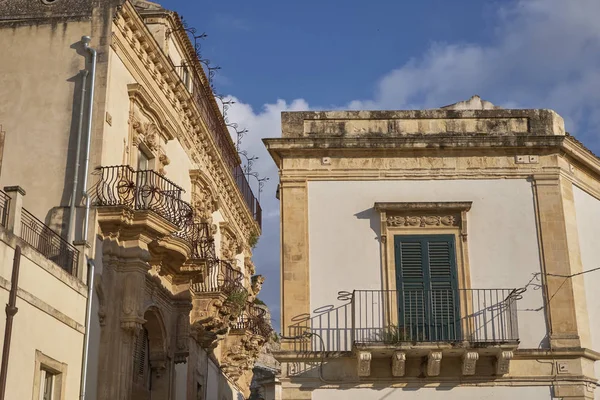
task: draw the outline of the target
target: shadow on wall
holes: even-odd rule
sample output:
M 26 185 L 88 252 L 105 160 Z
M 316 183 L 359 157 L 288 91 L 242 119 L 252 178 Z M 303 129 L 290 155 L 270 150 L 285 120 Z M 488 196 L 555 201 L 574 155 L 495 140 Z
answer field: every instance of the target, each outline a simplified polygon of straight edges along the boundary
M 91 77 L 87 75 L 85 88 L 83 88 L 84 74 L 83 69 L 76 74 L 66 80 L 66 84 L 73 84 L 72 95 L 71 118 L 67 148 L 67 154 L 65 158 L 65 172 L 63 190 L 59 205 L 52 208 L 48 213 L 45 219 L 45 223 L 52 229 L 57 232 L 63 237 L 67 237 L 68 229 L 69 207 L 73 202 L 79 209 L 82 201 L 82 193 L 80 189 L 83 178 L 83 164 L 85 160 L 85 152 L 83 149 L 86 145 L 86 126 L 88 117 L 85 112 L 86 106 L 82 100 L 82 95 L 86 97 L 89 92 L 91 81 Z M 81 58 L 84 63 L 86 69 L 89 70 L 89 64 L 88 55 L 85 50 L 82 41 L 70 44 L 70 48 L 74 50 Z M 72 195 L 74 180 L 74 175 L 76 163 L 79 163 L 78 180 L 78 190 L 76 199 L 72 199 Z M 79 127 L 81 117 L 81 148 L 79 159 L 78 161 L 76 156 Z M 76 227 L 82 226 L 82 217 L 76 214 Z M 62 135 L 62 132 L 48 132 L 49 135 Z M 81 90 L 86 90 L 84 95 Z M 75 236 L 79 237 L 80 231 Z
M 358 219 L 364 219 L 369 220 L 371 229 L 375 234 L 374 239 L 380 241 L 381 229 L 380 214 L 372 207 L 360 212 L 353 215 Z

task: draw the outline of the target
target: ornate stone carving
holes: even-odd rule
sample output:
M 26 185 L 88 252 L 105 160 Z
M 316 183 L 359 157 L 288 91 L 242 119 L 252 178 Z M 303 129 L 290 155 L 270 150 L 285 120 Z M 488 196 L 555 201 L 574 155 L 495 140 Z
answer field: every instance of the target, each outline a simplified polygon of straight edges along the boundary
M 242 244 L 234 235 L 229 229 L 221 229 L 221 258 L 225 260 L 232 260 L 241 252 L 242 248 Z
M 359 377 L 366 377 L 370 376 L 370 369 L 372 356 L 371 352 L 359 351 L 357 355 L 357 359 L 358 363 L 357 368 L 357 373 Z
M 510 361 L 514 355 L 512 351 L 501 351 L 496 358 L 496 364 L 495 375 L 504 375 L 510 373 Z
M 159 156 L 160 167 L 159 168 L 159 173 L 162 175 L 166 175 L 165 167 L 170 164 L 170 160 L 167 156 L 166 154 L 162 153 L 162 149 L 161 152 L 161 154 Z
M 218 208 L 218 203 L 216 199 L 208 188 L 199 188 L 194 192 L 193 199 L 193 205 L 197 215 L 201 220 L 201 222 L 205 222 L 212 225 L 212 215 Z
M 252 277 L 251 290 L 253 295 L 256 296 L 258 295 L 262 288 L 262 286 L 265 280 L 264 276 L 260 275 L 256 275 Z
M 474 375 L 476 368 L 476 363 L 479 357 L 478 353 L 473 351 L 469 351 L 462 355 L 462 374 L 466 376 Z
M 225 296 L 221 293 L 197 293 L 193 295 L 192 305 L 192 309 L 190 317 L 191 322 L 190 333 L 203 348 L 208 349 L 215 349 L 219 341 L 223 339 L 229 330 L 230 320 L 229 310 L 224 306 Z
M 392 356 L 392 376 L 397 377 L 401 377 L 405 375 L 406 353 L 399 351 L 395 351 Z
M 256 271 L 255 266 L 252 260 L 251 256 L 246 256 L 244 259 L 244 264 L 246 272 L 246 276 L 250 276 L 254 275 Z
M 150 122 L 145 124 L 145 139 L 144 141 L 150 150 L 154 152 L 158 150 L 160 141 L 160 131 L 156 125 L 156 124 Z
M 126 331 L 134 335 L 138 333 L 141 328 L 144 321 L 143 317 L 140 313 L 140 299 L 139 293 L 142 285 L 138 284 L 138 273 L 134 272 L 127 273 L 123 280 L 123 288 L 121 294 L 122 303 L 121 308 L 121 327 Z
M 106 298 L 102 282 L 102 274 L 100 278 L 95 285 L 96 292 L 99 306 L 98 307 L 98 311 L 99 325 L 104 326 L 106 322 Z
M 183 313 L 178 316 L 176 329 L 177 327 L 176 346 L 175 357 L 174 361 L 177 363 L 185 362 L 186 358 L 189 353 L 189 327 L 190 327 L 188 315 Z
M 436 351 L 431 351 L 428 356 L 427 365 L 427 376 L 438 376 L 440 372 L 441 368 L 442 352 Z
M 234 381 L 238 380 L 245 372 L 250 371 L 253 367 L 255 362 L 259 355 L 262 348 L 266 344 L 266 339 L 260 335 L 256 335 L 249 331 L 242 331 L 228 336 L 225 347 L 226 351 L 222 363 L 223 371 Z
M 440 216 L 436 215 L 414 216 L 407 216 L 393 215 L 387 217 L 387 222 L 388 226 L 396 227 L 400 226 L 417 227 L 440 226 L 458 226 L 458 221 L 456 217 L 452 215 L 448 215 Z

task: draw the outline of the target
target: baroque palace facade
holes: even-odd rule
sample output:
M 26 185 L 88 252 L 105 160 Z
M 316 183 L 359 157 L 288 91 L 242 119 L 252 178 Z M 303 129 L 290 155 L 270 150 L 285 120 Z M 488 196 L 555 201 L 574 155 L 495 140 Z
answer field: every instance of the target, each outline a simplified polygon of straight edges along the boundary
M 282 137 L 263 140 L 280 170 L 282 334 L 281 350 L 273 353 L 280 362 L 283 399 L 341 400 L 412 399 L 599 399 L 600 313 L 598 288 L 600 284 L 600 159 L 565 131 L 562 118 L 551 110 L 501 109 L 475 96 L 469 100 L 435 110 L 286 112 L 282 114 Z
M 9 298 L 12 260 L 17 247 L 22 249 L 21 276 L 15 305 L 22 310 L 15 315 L 5 399 L 78 399 L 119 400 L 140 399 L 239 399 L 249 397 L 254 362 L 272 335 L 267 309 L 254 301 L 264 280 L 252 263 L 252 250 L 261 232 L 261 209 L 242 171 L 240 159 L 194 48 L 178 15 L 152 2 L 129 0 L 0 0 L 0 117 L 1 133 L 0 208 L 1 300 Z

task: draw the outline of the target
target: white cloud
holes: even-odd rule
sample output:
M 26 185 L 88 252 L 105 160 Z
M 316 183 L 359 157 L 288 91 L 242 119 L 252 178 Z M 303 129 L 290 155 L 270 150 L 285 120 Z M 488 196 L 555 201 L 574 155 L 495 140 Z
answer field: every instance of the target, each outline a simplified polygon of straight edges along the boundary
M 596 127 L 600 122 L 600 27 L 597 21 L 600 10 L 600 3 L 596 0 L 522 0 L 497 10 L 496 26 L 492 27 L 494 34 L 492 42 L 486 45 L 463 43 L 434 43 L 422 55 L 418 55 L 405 64 L 382 77 L 376 85 L 372 99 L 350 100 L 339 108 L 360 109 L 401 109 L 438 107 L 466 99 L 475 94 L 505 107 L 553 108 L 565 118 L 568 128 L 593 149 L 600 150 L 600 142 Z M 263 297 L 272 308 L 275 318 L 278 313 L 279 229 L 278 202 L 274 197 L 277 180 L 277 171 L 260 139 L 280 136 L 280 111 L 310 109 L 306 100 L 298 99 L 288 103 L 282 99 L 273 104 L 267 104 L 260 110 L 254 110 L 246 104 L 237 101 L 228 114 L 230 119 L 251 130 L 243 145 L 250 153 L 260 157 L 254 167 L 261 175 L 270 177 L 261 198 L 264 212 L 263 236 L 255 253 L 255 259 L 259 272 L 268 275 Z

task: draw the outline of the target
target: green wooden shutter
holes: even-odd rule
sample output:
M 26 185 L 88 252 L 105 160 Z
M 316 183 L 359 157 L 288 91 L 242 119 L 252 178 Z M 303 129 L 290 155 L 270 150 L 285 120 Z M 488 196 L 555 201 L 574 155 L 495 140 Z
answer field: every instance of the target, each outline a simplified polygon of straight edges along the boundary
M 458 319 L 459 315 L 456 264 L 456 258 L 453 235 L 413 235 L 409 236 L 395 236 L 396 276 L 396 281 L 398 293 L 399 325 L 407 332 L 409 340 L 426 340 L 430 341 L 451 340 L 458 340 L 460 335 Z

